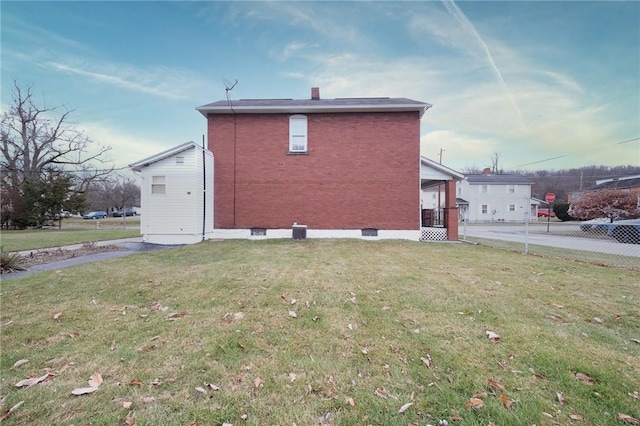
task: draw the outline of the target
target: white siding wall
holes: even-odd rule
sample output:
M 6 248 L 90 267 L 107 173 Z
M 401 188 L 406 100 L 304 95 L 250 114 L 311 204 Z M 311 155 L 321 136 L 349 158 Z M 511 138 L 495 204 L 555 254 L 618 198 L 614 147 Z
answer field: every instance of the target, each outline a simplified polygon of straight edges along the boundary
M 196 242 L 203 239 L 203 213 L 205 217 L 205 237 L 213 232 L 213 157 L 209 151 L 205 151 L 206 171 L 206 177 L 203 176 L 203 150 L 196 148 L 191 148 L 178 154 L 156 162 L 144 168 L 142 172 L 142 203 L 141 232 L 145 241 L 164 244 L 179 244 Z M 164 176 L 165 186 L 165 194 L 152 193 L 153 176 Z M 206 202 L 203 195 L 204 186 L 203 179 L 206 179 Z
M 530 185 L 486 185 L 486 194 L 483 190 L 483 184 L 475 184 L 471 185 L 468 181 L 462 181 L 458 183 L 460 190 L 457 196 L 469 202 L 468 213 L 468 218 L 469 222 L 522 222 L 531 215 L 524 213 L 529 213 L 530 209 Z M 486 213 L 483 212 L 483 205 L 486 206 Z M 511 192 L 512 187 L 516 192 Z

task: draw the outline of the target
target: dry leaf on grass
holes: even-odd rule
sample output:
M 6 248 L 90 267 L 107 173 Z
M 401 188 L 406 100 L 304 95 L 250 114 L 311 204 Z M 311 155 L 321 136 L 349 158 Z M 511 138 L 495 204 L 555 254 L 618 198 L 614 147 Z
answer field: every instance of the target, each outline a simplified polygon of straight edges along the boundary
M 220 389 L 217 385 L 210 383 L 205 385 L 214 391 L 219 391 Z
M 591 377 L 584 373 L 579 372 L 575 374 L 575 378 L 580 381 L 589 385 L 593 385 L 595 382 L 595 380 L 591 378 Z
M 94 373 L 94 374 L 90 376 L 88 383 L 90 387 L 98 387 L 103 383 L 103 379 L 100 373 Z
M 124 420 L 124 424 L 127 426 L 137 426 L 134 418 L 130 412 Z
M 430 354 L 428 354 L 424 357 L 422 357 L 420 358 L 423 363 L 424 363 L 427 368 L 431 368 L 432 367 L 431 358 Z
M 604 322 L 604 320 L 602 318 L 598 317 L 593 317 L 594 321 L 600 324 L 603 324 Z
M 254 381 L 254 386 L 255 388 L 259 388 L 262 387 L 263 383 L 262 379 L 258 376 Z
M 183 317 L 187 315 L 187 313 L 183 311 L 181 312 L 177 312 L 171 313 L 166 317 L 169 319 L 174 319 Z
M 294 311 L 289 310 L 288 313 L 289 317 L 293 318 L 297 318 L 297 313 Z
M 353 398 L 349 397 L 347 397 L 346 399 L 345 397 L 345 402 L 351 406 L 355 406 L 355 402 Z
M 88 394 L 95 392 L 100 388 L 96 387 L 86 387 L 84 388 L 77 388 L 72 390 L 71 393 L 76 396 Z
M 483 407 L 484 403 L 481 399 L 477 398 L 471 398 L 464 404 L 466 408 L 479 409 Z
M 510 409 L 513 403 L 513 401 L 509 400 L 506 394 L 502 393 L 499 398 L 504 408 L 509 409 Z
M 20 366 L 28 363 L 29 362 L 28 359 L 23 359 L 16 361 L 11 368 L 12 369 L 14 369 L 20 367 Z
M 18 387 L 29 387 L 46 380 L 50 377 L 55 377 L 51 374 L 48 373 L 44 375 L 39 377 L 34 378 L 30 378 L 19 381 L 15 386 Z
M 489 378 L 486 381 L 486 382 L 488 386 L 499 390 L 503 392 L 505 392 L 506 389 L 505 389 L 504 385 L 499 382 Z
M 569 417 L 573 420 L 579 421 L 584 419 L 583 418 L 582 416 L 578 414 L 572 413 Z
M 25 401 L 20 401 L 14 405 L 8 410 L 2 414 L 0 416 L 0 422 L 4 421 L 4 420 L 21 406 L 24 402 Z
M 486 331 L 486 337 L 493 342 L 496 343 L 500 341 L 500 336 L 494 332 L 492 331 Z
M 62 312 L 59 312 L 53 315 L 53 317 L 54 320 L 59 320 L 60 316 L 61 318 Z
M 379 397 L 384 399 L 388 397 L 388 395 L 387 391 L 383 388 L 377 388 L 374 392 L 375 395 Z
M 399 408 L 399 413 L 404 413 L 407 409 L 413 405 L 413 403 L 407 403 L 403 405 L 402 405 L 400 409 Z
M 133 403 L 130 401 L 126 401 L 122 402 L 122 404 L 123 408 L 127 409 L 131 407 Z
M 627 424 L 638 425 L 640 425 L 640 420 L 626 414 L 620 413 L 618 413 L 617 419 Z
M 640 339 L 630 339 L 631 341 L 636 343 L 639 344 L 640 344 Z
M 200 387 L 196 387 L 195 390 L 201 393 L 206 394 L 207 394 L 207 392 L 204 388 Z
M 556 392 L 557 399 L 559 403 L 561 406 L 564 405 L 565 401 L 563 394 L 559 392 Z
M 136 378 L 136 379 L 131 380 L 129 383 L 129 385 L 141 385 L 144 383 L 141 380 Z

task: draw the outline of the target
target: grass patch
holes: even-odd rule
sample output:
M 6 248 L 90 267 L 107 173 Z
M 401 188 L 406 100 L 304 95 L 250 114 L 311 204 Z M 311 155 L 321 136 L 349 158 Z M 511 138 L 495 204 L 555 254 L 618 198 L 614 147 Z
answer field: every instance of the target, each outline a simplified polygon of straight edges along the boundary
M 466 244 L 422 244 L 409 242 L 328 240 L 290 241 L 210 241 L 166 251 L 142 254 L 10 280 L 2 284 L 0 390 L 9 406 L 25 401 L 7 420 L 5 424 L 120 424 L 130 412 L 139 425 L 234 424 L 373 424 L 396 425 L 436 423 L 439 418 L 466 425 L 509 424 L 577 424 L 568 416 L 579 413 L 588 424 L 615 424 L 618 412 L 640 418 L 637 394 L 640 390 L 640 345 L 631 340 L 640 338 L 640 275 L 636 272 L 531 256 Z M 100 372 L 105 380 L 96 393 L 73 397 L 70 390 L 85 386 L 92 373 Z M 13 385 L 28 376 L 41 376 L 48 370 L 59 374 L 52 380 L 24 389 Z M 484 407 L 474 410 L 464 405 L 477 393 L 483 393 Z M 579 371 L 594 379 L 592 386 L 575 379 Z M 487 329 L 501 335 L 499 344 L 484 337 Z M 498 398 L 503 392 L 514 404 L 507 410 Z M 504 385 L 504 392 L 488 384 L 488 378 Z M 397 411 L 408 401 L 414 403 L 404 414 Z M 29 359 L 29 364 L 11 368 L 19 359 Z M 556 391 L 564 395 L 564 406 L 558 402 Z M 431 369 L 420 359 L 431 357 Z
M 11 252 L 21 251 L 44 248 L 49 248 L 82 243 L 92 241 L 104 241 L 123 238 L 128 238 L 140 236 L 140 230 L 135 228 L 123 229 L 104 227 L 101 225 L 100 229 L 48 229 L 40 229 L 23 231 L 3 230 L 1 234 L 2 245 L 4 246 L 6 251 Z

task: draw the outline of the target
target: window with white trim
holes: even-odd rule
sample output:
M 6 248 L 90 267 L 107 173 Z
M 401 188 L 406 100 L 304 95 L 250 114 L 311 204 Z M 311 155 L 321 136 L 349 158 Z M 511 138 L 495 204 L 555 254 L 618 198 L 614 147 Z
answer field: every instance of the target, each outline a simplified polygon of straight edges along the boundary
M 307 116 L 297 114 L 289 116 L 289 152 L 296 153 L 307 152 Z
M 487 194 L 488 192 L 488 185 L 481 185 L 480 190 L 482 194 Z
M 509 207 L 509 211 L 511 212 L 515 212 L 516 210 L 515 204 L 510 204 Z
M 154 194 L 165 194 L 166 192 L 166 180 L 165 176 L 152 176 L 151 193 Z
M 481 213 L 483 214 L 487 214 L 488 212 L 488 206 L 487 204 L 483 204 L 481 207 Z
M 508 185 L 507 188 L 507 193 L 514 194 L 516 193 L 516 186 L 514 185 Z

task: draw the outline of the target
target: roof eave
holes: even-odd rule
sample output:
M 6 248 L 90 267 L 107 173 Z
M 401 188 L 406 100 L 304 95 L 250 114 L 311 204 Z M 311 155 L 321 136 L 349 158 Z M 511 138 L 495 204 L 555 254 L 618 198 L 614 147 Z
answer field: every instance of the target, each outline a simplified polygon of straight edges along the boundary
M 424 114 L 432 105 L 425 103 L 420 104 L 377 105 L 320 105 L 316 106 L 310 105 L 294 106 L 290 105 L 276 106 L 235 106 L 232 108 L 229 106 L 208 106 L 206 105 L 195 108 L 206 118 L 209 114 L 232 114 L 236 113 L 251 114 L 267 114 L 290 113 L 311 113 L 344 112 L 419 112 L 420 119 Z
M 195 142 L 189 141 L 156 154 L 128 165 L 128 167 L 135 171 L 139 172 L 145 167 L 157 162 L 195 147 L 200 147 Z

